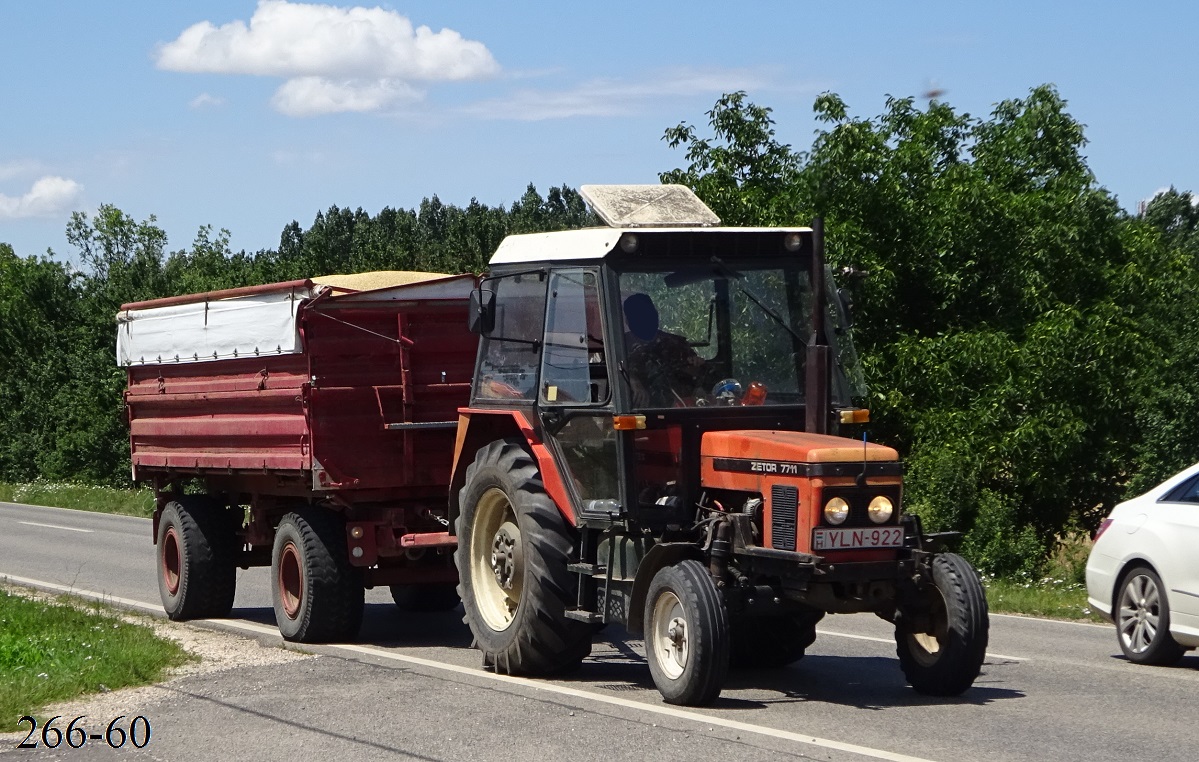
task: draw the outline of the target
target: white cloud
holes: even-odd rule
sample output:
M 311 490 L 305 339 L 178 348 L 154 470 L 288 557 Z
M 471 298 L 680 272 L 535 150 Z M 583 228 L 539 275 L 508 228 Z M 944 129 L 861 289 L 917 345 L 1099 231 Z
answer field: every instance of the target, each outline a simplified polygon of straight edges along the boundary
M 366 112 L 377 111 L 399 102 L 419 100 L 421 94 L 411 86 L 401 81 L 384 79 L 370 81 L 352 80 L 334 81 L 319 77 L 301 77 L 290 80 L 282 85 L 273 96 L 271 103 L 276 110 L 288 116 L 311 116 L 323 114 L 346 112 Z
M 44 216 L 51 216 L 68 211 L 82 193 L 83 187 L 73 180 L 56 176 L 45 176 L 34 182 L 30 190 L 22 196 L 16 197 L 0 194 L 0 219 L 17 219 Z
M 199 110 L 211 108 L 217 108 L 225 104 L 225 99 L 205 92 L 198 95 L 189 102 L 189 107 L 195 110 Z
M 465 39 L 451 28 L 435 32 L 426 26 L 415 27 L 407 17 L 383 8 L 340 7 L 273 0 L 261 0 L 248 24 L 238 19 L 218 27 L 206 20 L 184 30 L 174 41 L 161 45 L 156 52 L 156 65 L 164 70 L 280 77 L 287 80 L 271 100 L 284 114 L 306 115 L 344 111 L 373 111 L 413 97 L 416 92 L 410 83 L 477 79 L 493 76 L 500 68 L 484 43 Z
M 534 121 L 582 116 L 607 117 L 633 113 L 646 103 L 667 98 L 717 94 L 741 90 L 757 89 L 768 85 L 768 79 L 759 73 L 744 69 L 726 70 L 686 70 L 664 72 L 648 80 L 633 82 L 616 79 L 595 79 L 570 89 L 557 91 L 537 90 L 521 90 L 508 97 L 480 102 L 466 108 L 466 113 L 483 118 Z

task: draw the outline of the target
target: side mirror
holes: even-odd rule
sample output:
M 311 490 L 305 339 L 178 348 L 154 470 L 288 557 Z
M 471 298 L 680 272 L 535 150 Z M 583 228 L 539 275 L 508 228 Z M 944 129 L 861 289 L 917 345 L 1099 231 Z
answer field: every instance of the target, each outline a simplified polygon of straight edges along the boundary
M 495 295 L 493 290 L 479 288 L 472 291 L 470 296 L 468 326 L 469 330 L 474 334 L 483 335 L 488 334 L 494 329 L 495 321 Z

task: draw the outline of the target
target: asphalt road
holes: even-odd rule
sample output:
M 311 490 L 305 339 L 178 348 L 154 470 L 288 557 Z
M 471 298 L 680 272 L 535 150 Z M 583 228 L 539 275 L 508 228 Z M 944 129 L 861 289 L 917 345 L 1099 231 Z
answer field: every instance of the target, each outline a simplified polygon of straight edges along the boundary
M 459 613 L 401 616 L 384 590 L 368 591 L 366 619 L 358 644 L 312 648 L 320 657 L 291 664 L 234 671 L 174 682 L 172 699 L 144 709 L 155 724 L 154 743 L 141 754 L 145 759 L 290 759 L 324 756 L 437 760 L 547 758 L 612 760 L 660 758 L 697 760 L 746 759 L 1108 760 L 1113 759 L 1193 760 L 1199 752 L 1199 656 L 1189 654 L 1177 668 L 1131 666 L 1120 656 L 1112 627 L 993 615 L 990 650 L 981 678 L 961 698 L 939 699 L 917 695 L 903 682 L 888 624 L 869 615 L 827 616 L 806 658 L 783 671 L 734 673 L 716 706 L 693 711 L 663 705 L 640 655 L 642 644 L 605 629 L 584 667 L 566 679 L 528 681 L 484 672 Z M 148 520 L 0 503 L 0 576 L 108 596 L 118 602 L 151 611 L 159 606 Z M 209 624 L 247 634 L 246 648 L 277 642 L 265 569 L 241 571 L 233 620 Z M 132 752 L 60 750 L 62 759 L 129 758 Z

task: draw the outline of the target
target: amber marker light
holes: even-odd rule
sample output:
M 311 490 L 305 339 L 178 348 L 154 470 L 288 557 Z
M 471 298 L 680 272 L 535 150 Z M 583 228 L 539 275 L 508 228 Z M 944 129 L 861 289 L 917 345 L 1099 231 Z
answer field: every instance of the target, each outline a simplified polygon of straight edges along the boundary
M 646 417 L 643 415 L 617 415 L 613 417 L 613 428 L 618 431 L 637 430 L 642 430 L 646 428 Z
M 847 409 L 840 411 L 840 423 L 845 424 L 858 424 L 870 422 L 870 411 L 867 409 Z

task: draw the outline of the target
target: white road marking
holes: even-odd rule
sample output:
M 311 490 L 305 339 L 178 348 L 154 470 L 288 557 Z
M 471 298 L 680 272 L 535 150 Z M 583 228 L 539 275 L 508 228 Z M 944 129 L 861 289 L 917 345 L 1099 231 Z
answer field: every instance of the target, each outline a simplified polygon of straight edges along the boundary
M 333 650 L 364 655 L 468 676 L 521 687 L 673 718 L 850 753 L 865 757 L 893 762 L 932 762 L 927 759 L 825 738 L 753 724 L 665 705 L 651 704 L 613 696 L 607 696 L 538 680 L 510 676 L 414 656 L 396 653 L 374 647 L 351 644 L 333 644 L 325 647 Z M 87 590 L 1 573 L 0 580 L 15 584 L 64 592 L 80 597 L 110 603 L 162 616 L 161 606 Z M 206 620 L 219 624 L 222 628 L 242 631 L 256 635 L 278 635 L 278 629 L 255 623 L 233 620 Z
M 84 533 L 93 533 L 93 530 L 44 523 L 25 521 L 18 521 L 18 523 L 25 525 L 38 527 L 56 529 Z
M 817 635 L 827 635 L 859 640 L 863 640 L 887 644 L 895 644 L 894 638 L 883 638 L 846 633 L 832 631 L 821 629 L 816 629 Z M 990 658 L 1006 660 L 1021 661 L 1031 661 L 1031 657 L 1019 657 L 987 652 L 986 656 Z
M 70 586 L 26 578 L 10 574 L 0 573 L 0 582 L 4 582 L 74 595 L 79 597 L 117 605 L 123 607 L 161 616 L 163 612 L 162 606 L 92 591 L 75 588 Z
M 993 612 L 988 616 L 1011 619 L 1042 622 L 1048 622 L 1056 624 L 1079 626 L 1106 629 L 1111 629 L 1113 625 L 1099 623 L 1052 619 L 1031 616 L 995 613 Z

